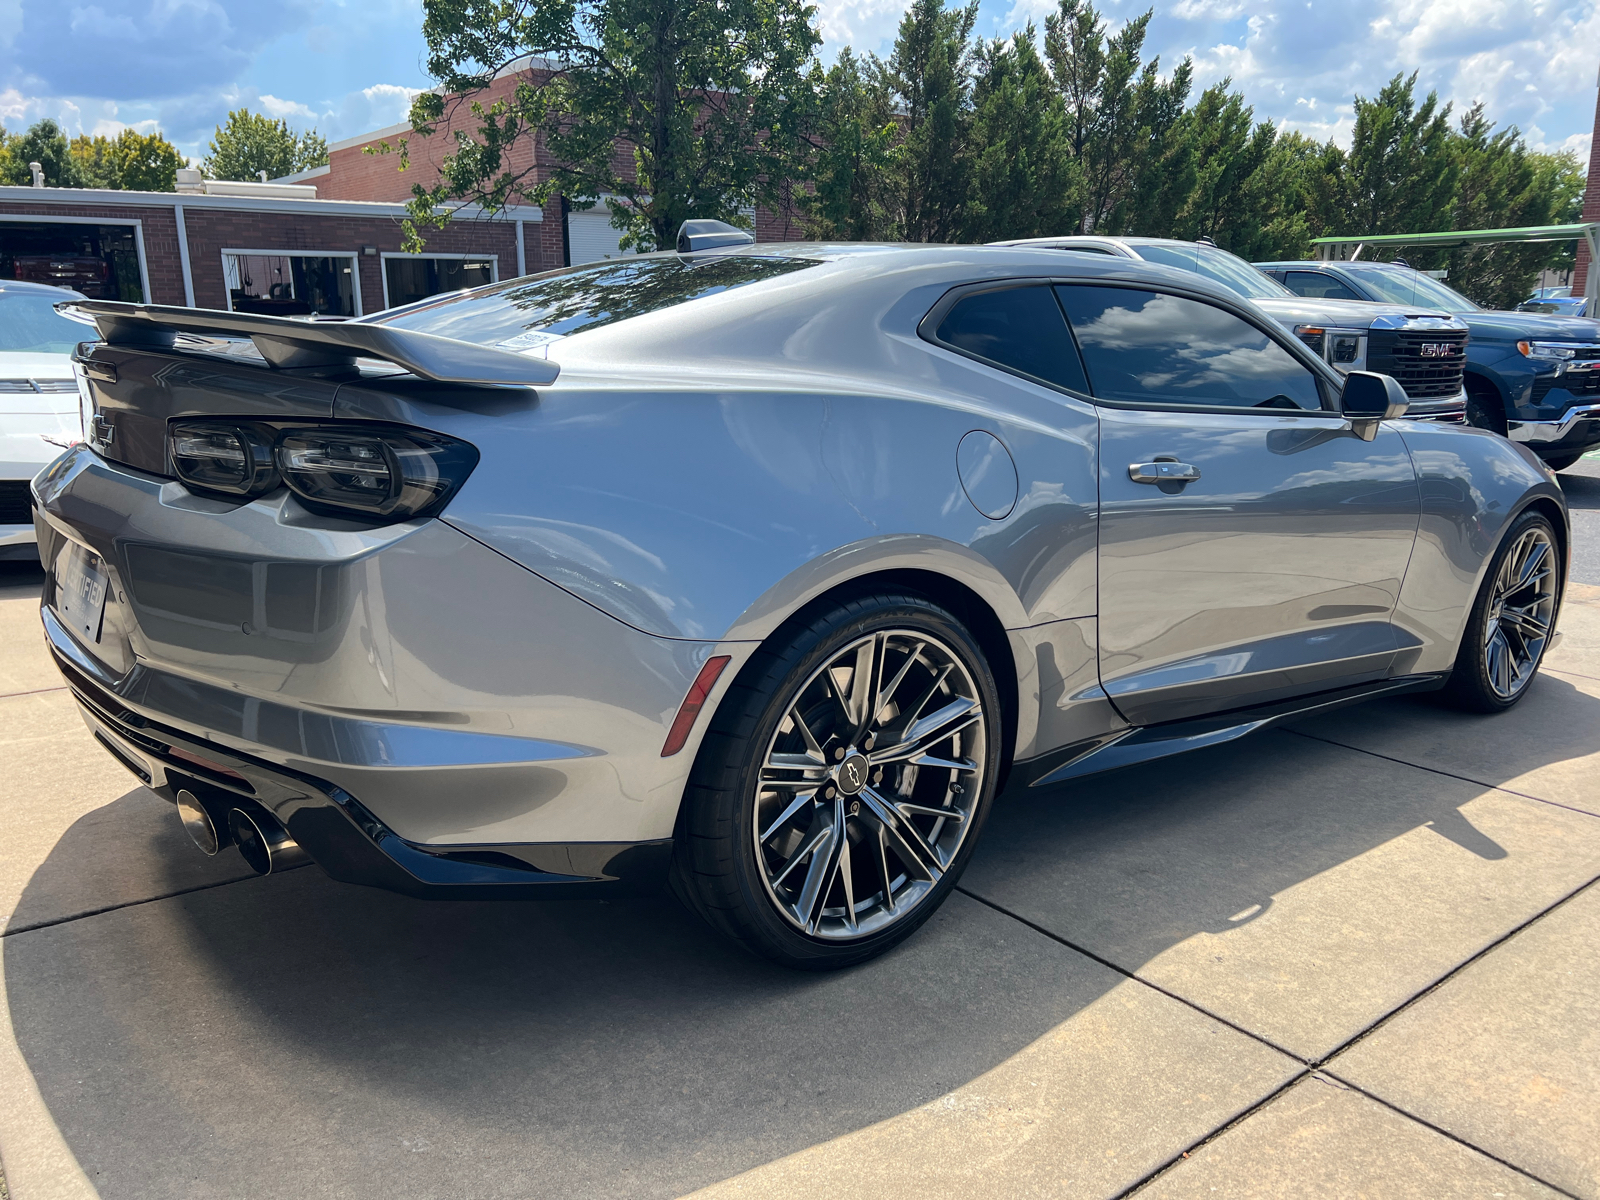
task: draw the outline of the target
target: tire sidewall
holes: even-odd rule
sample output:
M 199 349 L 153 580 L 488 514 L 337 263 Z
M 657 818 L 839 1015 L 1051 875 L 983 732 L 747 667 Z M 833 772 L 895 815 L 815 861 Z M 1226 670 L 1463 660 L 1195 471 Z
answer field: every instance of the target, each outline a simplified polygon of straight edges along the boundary
M 1549 648 L 1549 637 L 1528 680 L 1516 694 L 1508 698 L 1500 696 L 1489 682 L 1483 649 L 1488 616 L 1495 584 L 1513 547 L 1529 528 L 1542 527 L 1548 535 L 1557 559 L 1555 566 L 1558 573 L 1554 612 L 1559 614 L 1563 588 L 1559 543 L 1554 526 L 1541 512 L 1525 510 L 1509 524 L 1488 566 L 1472 605 L 1448 689 L 1453 699 L 1461 706 L 1483 712 L 1496 712 L 1508 710 L 1526 696 Z
M 987 662 L 972 636 L 953 616 L 933 604 L 907 595 L 854 601 L 865 609 L 834 623 L 817 637 L 815 626 L 793 644 L 785 658 L 792 659 L 779 684 L 769 692 L 751 735 L 745 740 L 730 814 L 733 872 L 744 908 L 761 942 L 791 965 L 823 967 L 843 965 L 875 956 L 911 934 L 937 910 L 955 886 L 979 839 L 997 788 L 1002 732 L 997 685 Z M 962 846 L 939 882 L 906 917 L 880 932 L 852 942 L 816 939 L 794 928 L 775 908 L 764 881 L 753 843 L 754 795 L 764 754 L 799 687 L 851 642 L 885 628 L 912 629 L 931 634 L 960 656 L 981 694 L 984 711 L 986 754 L 982 784 Z

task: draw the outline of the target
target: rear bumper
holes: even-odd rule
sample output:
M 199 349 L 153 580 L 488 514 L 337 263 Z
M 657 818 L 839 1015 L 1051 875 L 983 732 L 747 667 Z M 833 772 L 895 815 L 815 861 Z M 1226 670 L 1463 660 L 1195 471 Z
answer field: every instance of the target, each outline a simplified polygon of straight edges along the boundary
M 640 633 L 438 520 L 366 530 L 319 522 L 278 495 L 240 506 L 196 499 L 178 485 L 120 468 L 81 448 L 60 460 L 38 483 L 40 555 L 47 567 L 44 626 L 58 657 L 140 719 L 284 775 L 341 790 L 403 842 L 453 854 L 497 846 L 653 843 L 669 838 L 710 705 L 681 753 L 661 757 L 670 722 L 707 657 L 722 652 L 736 659 L 709 700 L 714 706 L 753 646 L 660 638 Z M 55 586 L 79 546 L 97 555 L 105 576 L 104 614 L 96 636 L 61 623 Z
M 671 851 L 670 839 L 628 843 L 566 843 L 455 845 L 446 848 L 417 845 L 398 836 L 356 798 L 329 781 L 287 769 L 160 723 L 144 706 L 127 700 L 46 608 L 42 615 L 48 644 L 92 734 L 100 744 L 151 789 L 171 802 L 182 788 L 224 807 L 263 808 L 277 818 L 319 866 L 335 879 L 424 898 L 451 899 L 557 898 L 655 890 L 663 882 Z

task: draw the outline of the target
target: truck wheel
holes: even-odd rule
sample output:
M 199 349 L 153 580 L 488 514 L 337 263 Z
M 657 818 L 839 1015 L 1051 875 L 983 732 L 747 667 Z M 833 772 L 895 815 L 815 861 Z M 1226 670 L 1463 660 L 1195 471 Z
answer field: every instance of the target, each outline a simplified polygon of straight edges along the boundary
M 1469 380 L 1466 408 L 1466 420 L 1469 425 L 1495 432 L 1503 436 L 1507 435 L 1508 427 L 1504 404 L 1498 391 L 1493 386 L 1480 382 L 1475 384 Z
M 1496 552 L 1470 611 L 1456 663 L 1443 694 L 1448 701 L 1467 711 L 1495 713 L 1509 708 L 1524 696 L 1547 648 L 1556 617 L 1562 573 L 1555 533 L 1548 519 L 1537 512 L 1527 512 L 1514 523 Z
M 999 699 L 994 678 L 976 641 L 952 614 L 913 594 L 884 593 L 843 601 L 757 653 L 718 707 L 686 787 L 672 872 L 673 888 L 690 908 L 751 951 L 793 968 L 823 970 L 854 964 L 880 954 L 913 933 L 949 895 L 969 859 L 997 787 L 1001 735 Z

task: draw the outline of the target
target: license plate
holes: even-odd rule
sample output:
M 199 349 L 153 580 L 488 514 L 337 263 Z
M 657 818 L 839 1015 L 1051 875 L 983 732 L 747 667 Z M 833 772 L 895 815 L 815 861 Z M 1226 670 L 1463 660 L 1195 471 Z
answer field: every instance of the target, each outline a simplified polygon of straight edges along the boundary
M 74 545 L 68 553 L 64 571 L 57 583 L 57 605 L 62 621 L 78 635 L 95 644 L 100 640 L 106 594 L 106 575 L 102 559 L 80 546 Z

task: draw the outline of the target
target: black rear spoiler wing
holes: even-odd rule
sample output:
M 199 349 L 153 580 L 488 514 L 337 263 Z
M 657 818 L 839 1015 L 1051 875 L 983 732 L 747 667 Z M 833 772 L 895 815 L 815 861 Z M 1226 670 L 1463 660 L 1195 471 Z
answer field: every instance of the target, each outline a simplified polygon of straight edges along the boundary
M 552 384 L 559 375 L 560 365 L 543 359 L 408 329 L 362 322 L 308 321 L 283 317 L 98 300 L 74 300 L 56 306 L 63 312 L 91 317 L 103 341 L 116 346 L 173 347 L 178 334 L 250 339 L 271 369 L 334 369 L 353 366 L 358 357 L 390 362 L 422 378 L 437 382 L 471 385 L 536 386 Z

